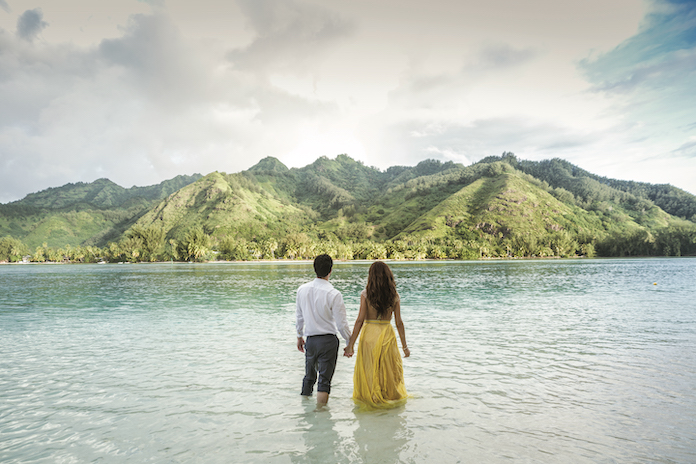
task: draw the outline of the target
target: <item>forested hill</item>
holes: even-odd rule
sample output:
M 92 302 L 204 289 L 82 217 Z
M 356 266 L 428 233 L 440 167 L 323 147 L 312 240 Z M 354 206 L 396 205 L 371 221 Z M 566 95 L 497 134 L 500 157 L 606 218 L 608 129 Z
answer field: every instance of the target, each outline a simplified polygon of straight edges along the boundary
M 668 184 L 653 184 L 612 179 L 592 174 L 564 160 L 558 159 L 547 160 L 538 162 L 532 161 L 518 160 L 512 153 L 505 153 L 500 157 L 492 157 L 486 158 L 481 162 L 503 161 L 520 170 L 548 183 L 556 188 L 563 188 L 574 194 L 576 200 L 579 204 L 589 206 L 598 201 L 605 201 L 618 198 L 620 192 L 624 192 L 632 195 L 639 199 L 649 200 L 670 214 L 696 222 L 696 196 Z
M 333 159 L 322 157 L 306 167 L 289 169 L 275 158 L 268 157 L 246 171 L 232 174 L 214 172 L 202 177 L 180 177 L 151 188 L 123 189 L 103 178 L 91 184 L 72 184 L 30 195 L 18 202 L 0 206 L 0 233 L 7 248 L 14 245 L 15 258 L 20 250 L 47 259 L 87 260 L 101 258 L 114 261 L 232 259 L 309 258 L 322 251 L 341 259 L 388 259 L 584 256 L 680 255 L 696 253 L 696 196 L 674 187 L 601 178 L 560 159 L 537 162 L 521 160 L 506 152 L 501 157 L 490 157 L 470 166 L 427 160 L 415 166 L 395 166 L 383 171 L 341 155 Z
M 129 200 L 142 200 L 149 201 L 160 200 L 174 192 L 202 177 L 199 173 L 191 176 L 181 175 L 153 186 L 124 188 L 104 178 L 95 181 L 91 183 L 83 183 L 67 184 L 61 187 L 47 189 L 40 192 L 27 195 L 23 200 L 9 204 L 12 205 L 26 207 L 31 206 L 39 208 L 56 209 L 68 208 L 83 204 L 98 208 L 110 208 L 122 206 Z
M 51 247 L 98 245 L 104 245 L 110 240 L 118 241 L 128 228 L 157 202 L 185 186 L 201 178 L 200 173 L 191 176 L 181 175 L 156 185 L 141 187 L 123 188 L 107 179 L 99 179 L 91 183 L 72 183 L 30 194 L 21 200 L 6 204 L 0 204 L 0 237 L 9 236 L 19 240 L 33 249 L 44 243 Z

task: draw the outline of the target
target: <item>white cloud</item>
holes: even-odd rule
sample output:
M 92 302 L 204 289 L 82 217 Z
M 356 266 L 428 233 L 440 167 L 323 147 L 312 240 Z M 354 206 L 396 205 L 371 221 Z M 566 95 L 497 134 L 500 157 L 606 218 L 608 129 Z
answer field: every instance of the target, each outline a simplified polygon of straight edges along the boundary
M 66 0 L 57 9 L 53 0 L 16 0 L 0 16 L 0 198 L 3 203 L 47 187 L 106 177 L 124 186 L 152 184 L 182 173 L 243 170 L 266 156 L 276 156 L 290 166 L 302 166 L 321 156 L 343 153 L 380 168 L 416 163 L 427 157 L 468 163 L 509 150 L 526 159 L 565 158 L 597 174 L 647 181 L 670 182 L 696 193 L 694 150 L 693 87 L 694 74 L 693 17 L 687 3 L 662 4 L 663 10 L 651 10 L 639 29 L 646 5 L 642 0 L 590 1 L 572 5 L 548 0 L 521 3 L 397 0 L 243 0 L 229 2 Z
M 289 0 L 237 0 L 256 35 L 253 41 L 247 46 L 229 51 L 228 57 L 236 69 L 254 71 L 263 73 L 274 72 L 303 75 L 312 72 L 319 58 L 327 53 L 335 42 L 350 36 L 354 28 L 353 23 L 334 12 L 323 8 Z
M 526 159 L 543 159 L 556 157 L 558 153 L 564 151 L 569 152 L 583 146 L 589 150 L 593 143 L 591 136 L 581 134 L 564 127 L 517 118 L 493 118 L 476 120 L 466 124 L 458 124 L 449 122 L 407 121 L 389 127 L 382 143 L 386 146 L 395 147 L 403 161 L 413 164 L 427 157 L 440 158 L 466 164 L 491 155 L 499 155 L 506 151 L 513 151 L 520 157 Z
M 166 14 L 134 15 L 123 28 L 121 37 L 102 40 L 96 47 L 77 47 L 65 44 L 31 43 L 17 40 L 4 33 L 0 36 L 0 47 L 13 52 L 0 54 L 0 99 L 8 103 L 0 109 L 0 161 L 3 167 L 0 200 L 16 200 L 17 194 L 68 182 L 89 181 L 105 176 L 122 185 L 155 183 L 178 174 L 219 170 L 234 172 L 247 168 L 265 155 L 277 155 L 302 142 L 298 137 L 307 126 L 325 119 L 337 110 L 333 103 L 293 95 L 247 73 L 232 69 L 222 52 L 209 51 L 201 43 L 184 37 Z

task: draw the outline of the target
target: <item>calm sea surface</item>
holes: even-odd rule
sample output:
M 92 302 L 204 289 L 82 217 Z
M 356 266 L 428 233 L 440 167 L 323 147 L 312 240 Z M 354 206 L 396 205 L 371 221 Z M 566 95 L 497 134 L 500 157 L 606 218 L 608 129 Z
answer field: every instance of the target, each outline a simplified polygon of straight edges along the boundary
M 696 463 L 696 258 L 664 259 L 393 263 L 411 357 L 404 360 L 406 386 L 412 397 L 401 409 L 368 413 L 355 411 L 351 398 L 354 359 L 340 357 L 328 409 L 315 412 L 315 403 L 299 396 L 304 359 L 295 347 L 294 298 L 297 286 L 313 278 L 311 264 L 0 265 L 0 463 L 166 462 L 183 463 L 520 463 Z M 337 263 L 331 281 L 344 295 L 352 328 L 370 263 Z

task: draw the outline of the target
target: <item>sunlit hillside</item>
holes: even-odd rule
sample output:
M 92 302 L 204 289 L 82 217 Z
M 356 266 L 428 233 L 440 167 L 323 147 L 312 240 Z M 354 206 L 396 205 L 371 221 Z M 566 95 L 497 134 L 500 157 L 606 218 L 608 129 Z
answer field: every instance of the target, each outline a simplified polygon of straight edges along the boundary
M 559 159 L 537 162 L 519 160 L 509 152 L 500 157 L 490 157 L 470 166 L 426 160 L 415 166 L 394 166 L 384 171 L 365 165 L 343 154 L 333 159 L 322 157 L 306 167 L 289 169 L 271 156 L 246 171 L 235 173 L 214 172 L 204 176 L 181 176 L 153 187 L 124 189 L 103 178 L 90 184 L 71 184 L 29 195 L 24 200 L 0 206 L 0 259 L 17 260 L 28 256 L 35 260 L 107 261 L 301 259 L 326 251 L 340 259 L 461 259 L 525 257 L 676 255 L 696 254 L 696 197 L 674 187 L 601 178 Z

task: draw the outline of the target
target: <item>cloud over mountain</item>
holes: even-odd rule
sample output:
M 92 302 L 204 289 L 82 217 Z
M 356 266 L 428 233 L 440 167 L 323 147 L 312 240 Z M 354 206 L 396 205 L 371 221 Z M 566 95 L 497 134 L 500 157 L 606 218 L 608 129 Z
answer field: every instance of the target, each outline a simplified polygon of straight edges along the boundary
M 696 191 L 695 122 L 692 116 L 695 42 L 693 1 L 592 0 L 572 6 L 540 0 L 526 4 L 425 1 L 310 0 L 162 1 L 123 0 L 119 2 L 63 0 L 59 9 L 49 0 L 0 0 L 0 173 L 0 202 L 8 202 L 48 186 L 107 177 L 119 183 L 153 184 L 176 175 L 217 170 L 236 172 L 271 154 L 290 166 L 301 166 L 319 157 L 345 153 L 372 166 L 385 167 L 431 157 L 468 163 L 509 150 L 530 160 L 559 156 L 606 176 L 667 183 Z

